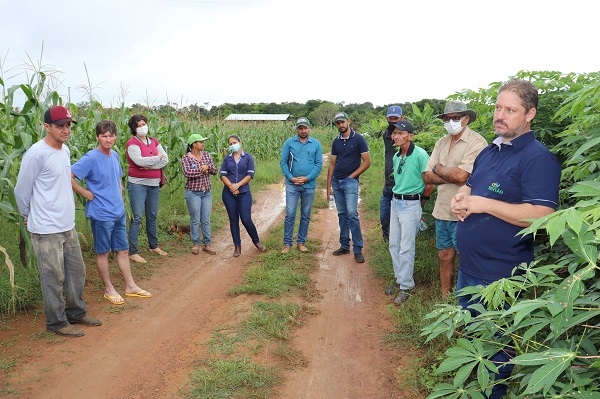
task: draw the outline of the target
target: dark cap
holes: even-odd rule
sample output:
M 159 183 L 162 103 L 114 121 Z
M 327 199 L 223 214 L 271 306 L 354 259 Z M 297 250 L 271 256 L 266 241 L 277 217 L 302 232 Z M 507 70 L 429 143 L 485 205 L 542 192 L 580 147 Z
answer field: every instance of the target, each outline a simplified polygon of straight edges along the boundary
M 399 130 L 402 131 L 406 131 L 409 133 L 414 134 L 414 130 L 413 125 L 409 122 L 405 120 L 403 120 L 390 124 L 390 134 L 394 129 L 394 128 Z
M 295 127 L 303 126 L 310 127 L 311 125 L 309 119 L 305 117 L 301 117 L 297 119 Z
M 344 112 L 340 112 L 335 115 L 335 121 L 344 121 L 349 119 L 348 114 Z
M 78 123 L 72 119 L 71 115 L 68 109 L 62 106 L 54 106 L 46 111 L 44 117 L 44 122 L 48 124 L 62 125 L 67 122 Z

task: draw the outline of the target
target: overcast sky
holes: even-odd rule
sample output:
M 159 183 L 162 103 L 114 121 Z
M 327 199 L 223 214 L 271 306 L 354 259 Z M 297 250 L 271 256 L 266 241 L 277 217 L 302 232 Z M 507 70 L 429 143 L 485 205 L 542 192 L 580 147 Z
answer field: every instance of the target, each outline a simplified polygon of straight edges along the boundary
M 0 0 L 0 61 L 6 86 L 27 82 L 22 65 L 31 62 L 49 72 L 55 70 L 57 90 L 66 99 L 69 92 L 73 103 L 87 98 L 81 85 L 89 86 L 85 65 L 95 94 L 104 105 L 119 104 L 124 91 L 126 104 L 139 103 L 163 104 L 167 101 L 181 105 L 204 104 L 276 102 L 305 102 L 311 99 L 350 103 L 372 102 L 376 105 L 414 101 L 426 98 L 445 98 L 456 91 L 486 87 L 494 81 L 502 81 L 522 70 L 554 70 L 564 72 L 590 72 L 600 70 L 597 23 L 594 2 L 575 0 L 568 2 L 552 0 L 459 1 L 437 0 L 223 0 L 64 0 L 57 2 L 34 0 Z

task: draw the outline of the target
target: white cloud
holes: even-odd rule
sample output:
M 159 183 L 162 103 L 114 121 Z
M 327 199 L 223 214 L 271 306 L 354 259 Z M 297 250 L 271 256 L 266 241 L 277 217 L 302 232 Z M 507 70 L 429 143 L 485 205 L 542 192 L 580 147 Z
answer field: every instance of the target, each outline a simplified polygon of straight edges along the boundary
M 508 0 L 502 3 L 433 0 L 426 2 L 374 0 L 360 2 L 312 0 L 230 0 L 225 2 L 193 0 L 63 1 L 60 9 L 44 1 L 16 2 L 0 0 L 3 22 L 0 26 L 0 54 L 5 70 L 29 56 L 37 63 L 42 41 L 44 45 L 43 63 L 62 71 L 60 93 L 65 96 L 70 86 L 73 102 L 81 101 L 84 94 L 74 88 L 86 84 L 85 63 L 100 101 L 109 104 L 118 101 L 120 84 L 129 89 L 127 103 L 151 101 L 162 103 L 168 98 L 175 103 L 278 102 L 317 99 L 348 103 L 370 101 L 377 105 L 431 98 L 442 98 L 462 89 L 477 89 L 523 70 L 558 70 L 564 72 L 591 72 L 599 69 L 600 58 L 595 50 L 594 14 L 588 2 L 526 1 Z M 11 83 L 24 83 L 21 78 Z

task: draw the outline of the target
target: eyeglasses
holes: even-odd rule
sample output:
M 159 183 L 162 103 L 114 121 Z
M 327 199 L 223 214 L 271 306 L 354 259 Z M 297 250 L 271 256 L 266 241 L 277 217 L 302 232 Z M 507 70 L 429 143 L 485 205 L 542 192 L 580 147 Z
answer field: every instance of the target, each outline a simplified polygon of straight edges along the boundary
M 405 163 L 405 159 L 403 158 L 401 158 L 399 163 L 398 166 L 397 170 L 397 174 L 401 174 L 402 172 L 402 167 L 403 167 Z
M 451 116 L 443 116 L 442 118 L 443 122 L 448 122 L 451 120 L 455 122 L 459 122 L 461 119 L 461 118 L 465 116 L 465 114 L 461 114 L 463 115 Z

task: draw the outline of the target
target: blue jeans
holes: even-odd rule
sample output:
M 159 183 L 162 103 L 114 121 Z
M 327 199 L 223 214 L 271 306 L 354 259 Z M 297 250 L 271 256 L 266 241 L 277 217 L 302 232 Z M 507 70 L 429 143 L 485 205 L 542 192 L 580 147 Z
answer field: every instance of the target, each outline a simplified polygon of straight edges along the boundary
M 226 186 L 222 193 L 222 199 L 226 208 L 230 223 L 230 229 L 234 246 L 241 246 L 241 242 L 239 222 L 241 220 L 253 243 L 256 244 L 260 241 L 256 228 L 251 218 L 252 196 L 250 191 L 234 196 Z
M 459 293 L 462 288 L 469 286 L 476 286 L 478 285 L 487 286 L 494 281 L 473 277 L 461 272 L 459 267 L 456 290 L 458 298 L 458 304 L 466 310 L 468 305 L 479 302 L 472 300 L 472 295 L 460 295 Z M 508 362 L 516 355 L 512 348 L 506 347 L 501 350 L 488 359 L 498 366 L 498 374 L 494 375 L 494 380 L 500 380 L 508 378 L 511 374 L 514 368 L 514 364 L 505 364 Z M 506 384 L 496 384 L 492 389 L 489 399 L 500 399 L 506 394 L 507 388 Z M 474 317 L 478 314 L 474 309 L 468 309 Z
M 286 183 L 286 213 L 284 227 L 284 236 L 283 243 L 287 246 L 292 246 L 294 225 L 299 200 L 301 205 L 301 214 L 296 244 L 304 244 L 307 239 L 308 231 L 313 201 L 314 201 L 315 189 L 313 188 L 306 188 L 303 186 L 297 186 L 293 184 Z
M 31 234 L 32 243 L 36 255 L 43 299 L 43 305 L 46 318 L 46 329 L 55 331 L 67 326 L 69 320 L 79 320 L 86 316 L 86 304 L 83 298 L 86 271 L 76 230 L 75 228 L 66 232 L 51 234 Z
M 143 214 L 145 213 L 146 219 L 146 232 L 150 250 L 158 247 L 157 224 L 157 218 L 160 194 L 160 187 L 156 186 L 149 186 L 128 182 L 127 186 L 133 218 L 130 224 L 129 237 L 129 254 L 133 255 L 138 253 L 138 237 Z
M 332 179 L 332 188 L 338 213 L 340 233 L 340 237 L 339 241 L 343 249 L 350 249 L 350 233 L 352 237 L 353 247 L 353 253 L 358 253 L 362 252 L 363 242 L 358 211 L 359 184 L 358 180 L 349 177 L 344 179 Z
M 211 245 L 211 232 L 210 221 L 212 206 L 212 195 L 211 190 L 201 191 L 197 191 L 185 190 L 185 198 L 190 215 L 190 234 L 193 244 L 200 244 L 200 225 L 202 232 L 202 241 L 203 245 Z
M 382 194 L 380 200 L 380 221 L 382 229 L 382 233 L 384 241 L 389 241 L 390 223 L 390 219 L 391 201 L 393 197 L 392 187 L 383 187 Z
M 420 201 L 418 200 L 404 200 L 393 198 L 391 205 L 389 251 L 391 256 L 394 273 L 397 282 L 402 290 L 408 290 L 413 289 L 415 285 L 413 277 L 416 248 L 415 240 L 419 229 L 422 211 Z

